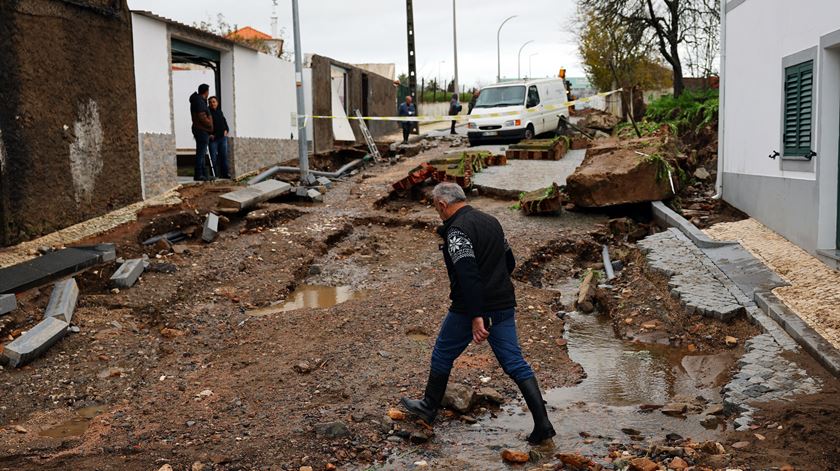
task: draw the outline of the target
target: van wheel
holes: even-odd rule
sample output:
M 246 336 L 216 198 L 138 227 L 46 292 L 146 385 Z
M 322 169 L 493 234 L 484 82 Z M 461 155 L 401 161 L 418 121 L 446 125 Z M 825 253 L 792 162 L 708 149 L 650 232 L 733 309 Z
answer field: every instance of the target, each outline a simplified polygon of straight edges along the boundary
M 535 131 L 533 125 L 529 124 L 526 129 L 524 139 L 526 140 L 530 140 L 534 138 L 535 136 Z

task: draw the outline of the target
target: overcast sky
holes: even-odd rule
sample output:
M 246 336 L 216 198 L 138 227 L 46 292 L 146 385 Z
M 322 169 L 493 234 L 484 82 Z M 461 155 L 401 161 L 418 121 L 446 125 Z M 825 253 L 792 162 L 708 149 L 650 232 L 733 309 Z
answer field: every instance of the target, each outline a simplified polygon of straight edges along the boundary
M 517 73 L 517 52 L 525 41 L 535 40 L 522 51 L 522 76 L 529 75 L 529 58 L 532 62 L 532 77 L 556 76 L 559 67 L 567 67 L 570 76 L 582 75 L 573 35 L 568 33 L 570 16 L 574 13 L 575 0 L 457 0 L 460 81 L 467 86 L 495 82 L 497 62 L 496 55 L 496 35 L 499 24 L 509 15 L 520 15 L 505 25 L 501 35 L 502 77 L 515 77 Z M 407 71 L 405 4 L 404 0 L 300 0 L 303 50 L 307 53 L 316 53 L 349 63 L 396 63 L 398 73 Z M 414 0 L 418 76 L 430 79 L 440 75 L 447 79 L 453 77 L 452 0 Z M 272 0 L 129 0 L 130 8 L 148 10 L 183 23 L 191 24 L 223 13 L 229 23 L 244 26 L 249 25 L 267 33 L 271 32 Z M 288 50 L 292 50 L 291 0 L 279 0 L 277 9 L 280 27 L 285 28 Z

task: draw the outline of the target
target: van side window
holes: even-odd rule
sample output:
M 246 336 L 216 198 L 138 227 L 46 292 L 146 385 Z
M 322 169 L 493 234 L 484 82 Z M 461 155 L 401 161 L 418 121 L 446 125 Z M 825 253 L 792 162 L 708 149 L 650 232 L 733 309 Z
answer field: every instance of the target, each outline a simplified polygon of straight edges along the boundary
M 529 87 L 526 107 L 529 108 L 534 107 L 540 104 L 540 98 L 538 90 L 536 86 L 533 85 Z

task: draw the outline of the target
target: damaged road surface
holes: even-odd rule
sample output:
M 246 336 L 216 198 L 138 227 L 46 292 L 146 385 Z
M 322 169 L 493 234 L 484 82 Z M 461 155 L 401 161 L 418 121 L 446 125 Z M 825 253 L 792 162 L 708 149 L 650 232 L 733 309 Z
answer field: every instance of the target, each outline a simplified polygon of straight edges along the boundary
M 649 459 L 677 467 L 677 459 L 714 469 L 751 461 L 757 470 L 792 462 L 801 470 L 809 445 L 840 442 L 836 427 L 819 427 L 821 434 L 792 447 L 784 434 L 796 429 L 776 405 L 755 407 L 751 422 L 765 429 L 733 432 L 730 420 L 740 412 L 724 407 L 723 386 L 731 380 L 748 339 L 759 335 L 759 329 L 742 318 L 729 322 L 691 316 L 669 295 L 668 280 L 646 268 L 645 258 L 627 234 L 651 232 L 649 226 L 613 220 L 599 213 L 563 212 L 562 216 L 530 217 L 510 208 L 515 201 L 472 196 L 470 203 L 500 219 L 519 264 L 514 279 L 518 299 L 517 322 L 523 351 L 539 377 L 558 436 L 554 446 L 528 447 L 524 441 L 530 419 L 515 384 L 502 372 L 488 345 L 470 346 L 453 369 L 447 408 L 432 429 L 414 422 L 396 407 L 400 396 L 421 394 L 435 337 L 448 305 L 448 279 L 439 253 L 436 211 L 423 202 L 390 197 L 392 185 L 421 163 L 445 156 L 443 145 L 391 167 L 369 169 L 333 185 L 322 204 L 282 202 L 282 197 L 258 201 L 252 213 L 231 218 L 210 243 L 201 242 L 203 215 L 215 210 L 218 197 L 241 188 L 222 183 L 184 189 L 180 205 L 155 212 L 83 243 L 115 242 L 119 256 L 130 261 L 149 255 L 149 265 L 128 289 L 115 289 L 109 280 L 119 268 L 114 262 L 76 275 L 79 293 L 71 330 L 46 354 L 22 368 L 0 370 L 5 392 L 0 397 L 0 466 L 11 469 L 229 469 L 414 469 L 510 469 L 505 460 L 530 461 L 526 466 L 559 469 L 626 469 L 635 460 Z M 1 336 L 16 337 L 42 320 L 51 292 L 45 287 L 18 293 L 16 309 L 3 317 Z M 797 367 L 818 378 L 799 412 L 814 417 L 819 406 L 836 413 L 836 382 L 807 361 Z M 175 230 L 193 234 L 191 240 L 143 246 L 148 237 Z M 590 279 L 592 315 L 574 310 L 582 279 Z M 602 246 L 608 245 L 617 278 L 605 284 Z M 236 210 L 252 204 L 248 199 L 236 200 Z M 800 362 L 802 354 L 787 353 L 792 361 Z

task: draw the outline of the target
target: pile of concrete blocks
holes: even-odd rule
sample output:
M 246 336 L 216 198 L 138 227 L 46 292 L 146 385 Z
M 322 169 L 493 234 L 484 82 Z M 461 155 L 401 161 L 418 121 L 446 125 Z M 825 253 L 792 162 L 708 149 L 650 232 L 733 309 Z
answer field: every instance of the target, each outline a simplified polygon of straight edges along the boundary
M 219 196 L 219 208 L 228 209 L 234 211 L 242 211 L 246 209 L 254 207 L 258 204 L 291 192 L 291 185 L 277 180 L 271 179 L 247 187 L 239 190 Z
M 17 306 L 16 298 L 14 294 L 0 294 L 0 316 L 7 314 L 15 310 Z
M 79 295 L 78 284 L 72 278 L 56 283 L 55 285 L 42 321 L 34 327 L 4 347 L 2 355 L 4 362 L 11 367 L 21 367 L 39 357 L 53 345 L 66 335 L 70 325 Z

